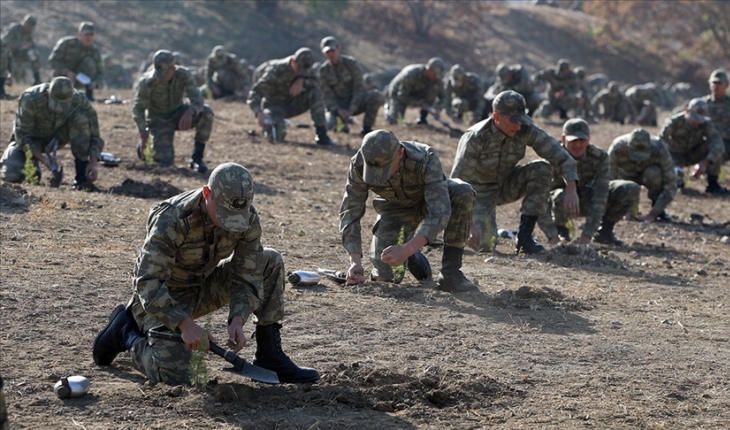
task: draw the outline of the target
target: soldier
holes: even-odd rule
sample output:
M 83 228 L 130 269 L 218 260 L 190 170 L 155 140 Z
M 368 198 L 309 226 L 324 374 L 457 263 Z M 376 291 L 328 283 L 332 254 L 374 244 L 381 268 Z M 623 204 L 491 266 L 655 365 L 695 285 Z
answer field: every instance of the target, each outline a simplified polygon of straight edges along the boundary
M 718 69 L 712 72 L 709 82 L 710 86 L 711 94 L 703 97 L 708 106 L 709 115 L 713 124 L 720 134 L 724 144 L 724 155 L 722 163 L 730 160 L 730 95 L 727 94 L 728 82 L 728 77 L 726 71 Z
M 640 112 L 644 105 L 644 101 L 649 100 L 656 106 L 661 105 L 662 98 L 661 93 L 661 89 L 654 83 L 644 83 L 646 84 L 635 85 L 628 88 L 625 92 L 626 95 L 634 106 L 635 112 Z
M 252 313 L 257 317 L 255 365 L 274 371 L 282 383 L 308 383 L 318 381 L 320 374 L 314 369 L 299 367 L 282 351 L 280 333 L 284 313 L 285 273 L 281 255 L 273 249 L 262 247 L 260 218 L 252 202 L 254 195 L 254 183 L 249 171 L 238 164 L 224 163 L 214 169 L 204 187 L 177 195 L 159 204 L 150 211 L 147 227 L 147 236 L 135 265 L 133 278 L 135 291 L 128 305 L 119 305 L 113 311 L 105 328 L 99 332 L 94 342 L 93 357 L 96 365 L 109 366 L 119 353 L 129 350 L 133 366 L 152 381 L 174 385 L 191 382 L 190 360 L 194 349 L 208 350 L 209 341 L 215 342 L 214 336 L 198 325 L 195 320 L 229 304 L 227 347 L 238 353 L 247 343 L 242 327 Z M 145 339 L 145 333 L 154 328 L 179 332 L 185 344 L 159 339 Z
M 466 72 L 462 66 L 456 64 L 451 68 L 445 81 L 445 91 L 446 97 L 444 101 L 444 105 L 447 115 L 453 119 L 456 123 L 462 123 L 465 112 L 472 111 L 472 124 L 481 121 L 483 116 L 486 102 L 483 96 L 485 89 L 484 83 L 480 77 L 474 73 Z
M 656 127 L 657 125 L 658 115 L 656 107 L 651 100 L 643 100 L 642 107 L 638 114 L 636 118 L 636 122 L 638 125 L 651 126 Z
M 364 282 L 360 221 L 365 213 L 369 190 L 377 194 L 372 204 L 378 214 L 369 256 L 373 266 L 370 278 L 375 281 L 400 283 L 404 271 L 394 271 L 393 266 L 405 265 L 418 281 L 431 278 L 431 268 L 427 258 L 418 250 L 434 240 L 439 233 L 444 232 L 444 247 L 441 271 L 438 278 L 438 289 L 450 292 L 478 291 L 478 287 L 467 280 L 461 271 L 464 248 L 468 233 L 474 202 L 474 191 L 466 182 L 445 178 L 439 158 L 434 149 L 422 143 L 401 141 L 391 131 L 377 130 L 366 135 L 357 154 L 352 157 L 344 196 L 340 210 L 342 243 L 351 258 L 346 283 L 353 284 Z
M 491 252 L 497 245 L 496 226 L 496 206 L 512 202 L 524 197 L 522 205 L 517 248 L 531 255 L 543 251 L 544 247 L 535 241 L 532 235 L 538 217 L 546 213 L 552 175 L 551 165 L 559 170 L 566 183 L 564 204 L 567 215 L 573 217 L 578 215 L 579 201 L 576 191 L 576 162 L 560 144 L 532 122 L 527 114 L 524 97 L 515 91 L 504 91 L 494 99 L 492 117 L 473 126 L 462 136 L 459 142 L 451 177 L 461 179 L 471 184 L 477 194 L 468 245 L 477 250 Z M 527 145 L 532 147 L 538 155 L 548 160 L 536 160 L 523 165 L 516 165 L 524 156 Z
M 0 39 L 0 99 L 11 99 L 12 97 L 6 93 L 5 88 L 6 85 L 12 85 L 12 70 L 10 54 L 5 43 L 1 37 Z
M 74 157 L 76 174 L 73 186 L 76 190 L 98 191 L 94 183 L 98 177 L 97 164 L 105 142 L 100 137 L 97 115 L 93 107 L 81 92 L 75 91 L 71 81 L 63 76 L 52 79 L 50 84 L 46 83 L 29 88 L 22 93 L 18 101 L 18 108 L 10 143 L 2 157 L 0 175 L 7 182 L 20 183 L 28 177 L 31 181 L 33 176 L 39 181 L 41 176 L 40 163 L 56 174 L 56 180 L 51 183 L 56 188 L 60 183 L 62 176 L 62 166 L 55 170 L 53 165 L 55 161 L 44 154 L 48 144 L 57 138 L 59 146 L 70 142 L 71 151 Z M 31 163 L 34 167 L 28 168 Z
M 149 71 L 140 78 L 134 101 L 133 118 L 137 124 L 141 139 L 137 149 L 138 157 L 143 158 L 150 132 L 153 137 L 154 162 L 167 166 L 174 164 L 174 131 L 196 129 L 194 149 L 188 166 L 204 174 L 208 169 L 203 161 L 205 146 L 212 130 L 214 113 L 204 100 L 190 72 L 186 68 L 174 65 L 174 57 L 169 50 L 160 50 L 153 56 L 154 71 Z M 183 96 L 189 98 L 190 104 L 184 103 Z
M 417 124 L 428 124 L 427 117 L 429 113 L 438 116 L 446 96 L 442 80 L 446 68 L 441 58 L 435 57 L 430 59 L 427 64 L 412 64 L 401 70 L 388 86 L 386 112 L 386 118 L 389 124 L 396 124 L 404 118 L 406 107 L 411 106 L 416 106 L 420 108 L 420 115 Z
M 575 240 L 577 244 L 582 245 L 590 243 L 592 239 L 598 243 L 622 246 L 623 242 L 616 237 L 613 231 L 615 224 L 634 207 L 639 203 L 640 186 L 634 182 L 625 180 L 610 180 L 610 169 L 609 156 L 605 151 L 590 143 L 590 131 L 588 123 L 582 119 L 570 119 L 564 124 L 561 139 L 563 146 L 577 162 L 578 178 L 577 191 L 580 202 L 580 216 L 585 216 L 586 220 L 580 237 Z M 553 182 L 553 190 L 550 194 L 549 211 L 538 220 L 540 227 L 549 239 L 549 243 L 555 246 L 559 241 L 559 236 L 567 241 L 571 240 L 569 230 L 566 225 L 568 220 L 564 210 L 565 182 L 557 176 Z
M 700 98 L 691 99 L 686 109 L 666 119 L 661 132 L 662 137 L 677 167 L 683 167 L 698 164 L 692 174 L 695 179 L 707 174 L 707 186 L 704 192 L 714 194 L 724 194 L 729 193 L 727 189 L 719 185 L 718 180 L 724 157 L 724 145 L 720 135 L 708 116 L 708 107 L 707 102 Z
M 639 216 L 638 220 L 651 222 L 656 221 L 671 222 L 671 219 L 664 210 L 671 202 L 675 196 L 677 175 L 675 174 L 673 160 L 666 146 L 659 137 L 650 135 L 648 131 L 637 127 L 630 133 L 615 138 L 608 150 L 610 165 L 610 180 L 620 179 L 632 181 L 647 188 L 649 197 L 652 203 L 652 208 L 649 213 Z
M 313 52 L 308 48 L 300 48 L 291 56 L 281 59 L 271 60 L 259 66 L 254 73 L 254 83 L 249 93 L 247 103 L 254 113 L 259 124 L 273 141 L 283 141 L 286 134 L 285 119 L 299 115 L 309 110 L 316 129 L 315 142 L 320 145 L 335 145 L 327 134 L 324 100 L 322 92 L 313 71 L 314 57 Z
M 238 60 L 234 54 L 228 53 L 222 45 L 217 45 L 213 50 L 207 59 L 206 72 L 206 87 L 202 89 L 203 93 L 210 92 L 213 99 L 235 96 L 243 96 L 244 85 L 246 87 L 245 76 L 239 66 Z
M 492 112 L 492 104 L 494 99 L 500 92 L 511 90 L 519 93 L 525 98 L 528 111 L 528 115 L 532 116 L 533 112 L 537 109 L 542 101 L 542 96 L 539 92 L 535 90 L 535 84 L 526 68 L 520 64 L 516 64 L 509 66 L 501 62 L 495 69 L 496 76 L 496 80 L 494 84 L 490 86 L 484 96 L 486 100 L 484 119 Z
M 38 50 L 33 40 L 33 32 L 37 23 L 36 19 L 33 15 L 27 14 L 20 23 L 12 23 L 5 34 L 2 38 L 6 45 L 12 59 L 12 74 L 15 78 L 16 82 L 21 83 L 25 82 L 25 70 L 29 64 L 33 74 L 33 85 L 37 85 L 41 83 L 40 74 L 40 58 Z
M 540 105 L 536 112 L 537 117 L 548 118 L 555 110 L 559 111 L 560 119 L 568 119 L 567 112 L 577 106 L 579 95 L 579 90 L 577 80 L 568 60 L 564 59 L 560 59 L 555 68 L 544 69 L 535 74 L 532 78 L 536 81 L 545 81 L 548 85 L 545 94 L 546 98 Z
M 94 24 L 90 22 L 82 22 L 79 26 L 77 35 L 61 38 L 54 47 L 49 57 L 49 65 L 54 69 L 53 76 L 66 76 L 74 82 L 77 88 L 85 88 L 87 97 L 90 101 L 94 101 L 93 90 L 102 87 L 105 81 L 104 68 L 99 49 L 93 45 L 95 35 Z
M 609 121 L 618 123 L 623 125 L 628 117 L 628 123 L 634 124 L 636 117 L 636 111 L 633 105 L 626 95 L 621 92 L 617 82 L 611 80 L 606 88 L 602 90 L 593 97 L 591 104 L 599 118 Z
M 113 54 L 108 54 L 103 58 L 105 72 L 104 72 L 106 87 L 109 89 L 131 89 L 133 84 L 130 71 L 114 60 Z
M 366 90 L 361 68 L 357 60 L 352 57 L 341 54 L 341 47 L 336 38 L 329 36 L 322 39 L 320 45 L 322 52 L 328 59 L 319 66 L 319 79 L 327 111 L 327 130 L 335 129 L 339 121 L 342 123 L 343 132 L 349 132 L 349 124 L 353 116 L 364 112 L 363 126 L 360 132 L 362 137 L 371 131 L 376 119 L 378 112 L 384 101 L 382 93 L 377 90 Z

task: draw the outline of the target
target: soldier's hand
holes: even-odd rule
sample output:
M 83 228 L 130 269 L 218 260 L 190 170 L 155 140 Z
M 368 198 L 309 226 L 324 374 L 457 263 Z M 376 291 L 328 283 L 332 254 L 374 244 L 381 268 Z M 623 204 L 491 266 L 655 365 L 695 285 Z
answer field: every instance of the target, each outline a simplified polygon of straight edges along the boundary
M 551 237 L 548 241 L 549 245 L 557 245 L 560 241 L 560 237 L 558 236 L 553 236 L 555 237 Z
M 86 172 L 85 171 L 87 178 L 90 182 L 95 182 L 98 178 L 98 174 L 97 161 L 95 157 L 91 157 L 90 160 L 89 164 L 87 165 Z
M 213 94 L 216 98 L 220 97 L 221 93 L 221 92 L 220 88 L 217 85 L 213 85 L 211 88 Z
M 470 229 L 469 236 L 467 240 L 467 244 L 470 248 L 475 250 L 479 250 L 481 246 L 482 232 L 475 226 L 477 225 L 472 225 Z
M 260 127 L 264 128 L 267 124 L 267 120 L 270 120 L 270 117 L 261 111 L 256 114 L 257 121 Z
M 397 245 L 393 245 L 384 249 L 381 254 L 381 259 L 383 262 L 392 266 L 397 266 L 403 264 L 412 254 L 403 246 Z
M 582 235 L 577 239 L 576 239 L 574 243 L 578 245 L 585 245 L 590 243 L 592 239 L 590 236 L 586 236 Z
M 70 70 L 66 72 L 66 76 L 73 82 L 75 83 L 76 75 L 77 74 Z
M 243 331 L 243 319 L 239 316 L 235 316 L 228 327 L 228 339 L 226 344 L 228 348 L 235 352 L 240 351 L 246 344 L 247 340 L 244 332 Z
M 357 263 L 352 263 L 347 273 L 346 284 L 351 285 L 359 284 L 365 282 L 364 270 L 362 265 Z
M 177 326 L 181 331 L 181 336 L 186 346 L 192 350 L 201 349 L 208 352 L 209 346 L 209 341 L 216 342 L 212 335 L 202 328 L 189 317 L 187 317 Z
M 700 178 L 705 172 L 710 163 L 709 160 L 704 160 L 699 163 L 695 165 L 693 170 L 692 173 L 692 177 L 696 178 Z
M 304 83 L 304 79 L 302 78 L 298 78 L 291 84 L 290 88 L 289 93 L 292 97 L 297 97 L 302 91 Z
M 579 198 L 575 189 L 575 181 L 568 181 L 564 201 L 564 208 L 567 214 L 570 218 L 574 218 L 578 217 L 580 213 L 580 209 Z
M 342 121 L 348 122 L 351 116 L 352 116 L 352 112 L 348 110 L 344 109 L 338 109 L 337 112 L 338 116 L 344 120 Z
M 192 126 L 192 124 L 194 113 L 193 109 L 189 108 L 188 108 L 183 115 L 180 120 L 178 125 L 178 129 L 181 130 L 189 130 Z

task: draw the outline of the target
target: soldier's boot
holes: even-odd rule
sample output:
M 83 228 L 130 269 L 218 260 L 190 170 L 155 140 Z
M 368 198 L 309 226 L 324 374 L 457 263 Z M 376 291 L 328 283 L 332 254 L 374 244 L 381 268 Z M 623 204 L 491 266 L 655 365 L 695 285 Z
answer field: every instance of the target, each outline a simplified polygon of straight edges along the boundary
M 88 100 L 91 102 L 95 101 L 93 94 L 93 87 L 92 89 L 90 85 L 87 85 L 85 89 L 85 94 Z
M 207 173 L 208 169 L 207 165 L 203 161 L 204 152 L 206 144 L 201 142 L 196 141 L 194 144 L 194 150 L 192 154 L 191 158 L 189 162 L 189 168 L 195 169 L 200 173 Z
M 683 169 L 680 167 L 675 167 L 675 172 L 677 176 L 676 183 L 677 181 L 677 189 L 681 189 L 680 190 L 685 188 L 684 173 Z M 708 177 L 708 181 L 709 183 L 709 179 Z
M 611 222 L 603 219 L 601 225 L 593 239 L 593 240 L 598 243 L 619 246 L 623 246 L 623 241 L 616 237 L 613 231 L 616 222 Z
M 317 370 L 310 368 L 298 366 L 282 351 L 280 329 L 281 331 L 281 324 L 277 323 L 263 326 L 257 325 L 255 333 L 257 348 L 253 364 L 275 372 L 282 383 L 311 383 L 315 382 L 320 378 L 320 374 Z
M 422 109 L 421 108 L 419 118 L 416 123 L 416 124 L 423 125 L 428 125 L 427 117 L 429 112 L 428 110 Z
M 33 74 L 34 80 L 33 85 L 38 85 L 42 83 L 40 78 L 40 74 L 39 71 L 34 71 Z
M 5 92 L 5 88 L 6 78 L 0 78 L 0 99 L 6 100 L 10 98 L 9 97 L 7 93 Z
M 315 141 L 318 145 L 329 146 L 335 145 L 335 143 L 328 137 L 327 130 L 325 126 L 317 126 L 316 129 L 316 134 Z
M 94 341 L 93 348 L 93 359 L 96 364 L 102 366 L 106 366 L 111 364 L 118 354 L 129 350 L 139 341 L 145 340 L 145 335 L 138 327 L 130 311 L 123 305 L 118 305 L 112 312 L 109 318 L 108 324 L 99 332 Z
M 718 175 L 713 175 L 707 174 L 707 180 L 708 184 L 705 190 L 706 193 L 715 194 L 726 194 L 730 193 L 730 192 L 727 188 L 723 187 L 719 184 L 719 180 Z
M 570 236 L 570 232 L 568 228 L 564 225 L 559 225 L 555 228 L 557 228 L 558 236 L 562 237 L 566 242 L 570 242 L 572 239 Z
M 89 181 L 86 174 L 86 170 L 90 161 L 75 159 L 75 169 L 76 173 L 73 185 L 73 190 L 81 190 L 85 191 L 96 192 L 101 191 L 93 182 Z
M 439 290 L 453 293 L 479 291 L 479 287 L 468 280 L 464 275 L 461 270 L 464 252 L 464 248 L 449 246 L 444 244 L 441 269 L 438 277 L 437 284 Z
M 372 127 L 370 126 L 363 126 L 360 132 L 360 136 L 364 137 L 364 136 L 372 131 Z
M 409 257 L 407 261 L 407 266 L 410 273 L 418 280 L 426 280 L 431 279 L 432 275 L 432 270 L 429 262 L 427 258 L 419 251 Z
M 665 210 L 663 210 L 655 219 L 655 221 L 660 222 L 672 222 L 672 217 L 667 214 Z M 656 204 L 655 199 L 650 202 L 652 203 L 652 207 Z
M 538 217 L 522 214 L 520 220 L 518 235 L 517 234 L 518 242 L 517 240 L 516 250 L 518 254 L 521 250 L 527 254 L 536 254 L 545 251 L 545 247 L 534 240 L 533 233 Z
M 560 108 L 559 111 L 559 118 L 563 120 L 567 120 L 568 119 L 567 110 L 563 108 Z

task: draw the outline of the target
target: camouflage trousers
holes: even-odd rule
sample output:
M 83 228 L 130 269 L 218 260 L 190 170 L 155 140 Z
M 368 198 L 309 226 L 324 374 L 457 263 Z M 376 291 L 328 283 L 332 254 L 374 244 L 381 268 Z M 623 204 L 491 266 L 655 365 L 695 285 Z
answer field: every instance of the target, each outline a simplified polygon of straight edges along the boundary
M 5 399 L 4 390 L 4 385 L 2 377 L 0 375 L 0 430 L 9 430 L 9 423 L 7 407 Z
M 391 245 L 401 245 L 413 238 L 419 225 L 424 219 L 427 213 L 427 208 L 425 202 L 416 207 L 397 207 L 382 199 L 377 198 L 372 202 L 378 214 L 377 220 L 372 230 L 373 236 L 370 251 L 370 260 L 373 266 L 371 278 L 378 281 L 400 283 L 404 274 L 404 270 L 396 272 L 393 266 L 383 262 L 380 258 L 383 250 Z M 444 245 L 463 248 L 468 237 L 475 200 L 475 193 L 471 186 L 467 183 L 458 179 L 447 179 L 451 206 L 451 215 L 444 231 Z
M 89 121 L 86 115 L 76 114 L 67 123 L 58 130 L 55 136 L 44 138 L 30 138 L 35 145 L 43 150 L 54 137 L 59 139 L 59 148 L 70 142 L 70 147 L 73 155 L 76 160 L 88 161 L 91 144 L 91 137 Z M 17 143 L 13 134 L 10 143 L 0 160 L 0 178 L 8 182 L 21 183 L 26 179 L 24 172 L 26 161 L 26 152 L 30 146 Z M 34 158 L 32 162 L 36 168 L 39 180 L 41 175 L 39 162 Z
M 562 113 L 567 112 L 577 107 L 577 99 L 575 95 L 566 95 L 559 99 L 552 97 L 552 96 L 542 102 L 536 110 L 535 115 L 536 117 L 547 118 L 555 112 L 558 111 Z
M 363 120 L 363 128 L 370 129 L 374 126 L 378 112 L 384 101 L 383 95 L 377 90 L 371 90 L 366 92 L 356 109 L 352 114 L 353 116 L 365 113 Z M 331 130 L 335 129 L 337 122 L 337 113 L 328 111 L 326 113 L 327 130 Z M 337 99 L 338 107 L 344 109 L 349 109 L 351 99 Z
M 164 166 L 169 166 L 174 164 L 174 133 L 179 130 L 178 124 L 180 120 L 190 106 L 184 103 L 169 119 L 151 119 L 148 126 L 153 139 L 154 161 Z M 192 128 L 196 129 L 195 138 L 195 142 L 200 142 L 204 144 L 209 140 L 212 130 L 214 114 L 211 108 L 206 104 L 201 112 L 194 115 L 192 123 Z
M 92 81 L 96 81 L 99 74 L 104 71 L 98 69 L 96 63 L 92 57 L 86 55 L 78 64 L 73 72 L 77 74 L 82 73 L 88 76 Z M 78 81 L 79 80 L 74 80 L 74 84 L 76 89 L 83 89 L 87 86 L 83 84 Z M 54 70 L 53 76 L 66 76 L 66 74 Z M 104 82 L 99 82 L 100 86 Z
M 609 192 L 605 212 L 601 218 L 609 222 L 615 223 L 621 220 L 634 206 L 638 205 L 641 187 L 635 182 L 624 180 L 611 180 L 609 184 Z M 570 218 L 565 214 L 564 201 L 566 190 L 563 188 L 554 190 L 550 194 L 550 200 L 548 211 L 538 219 L 538 225 L 549 239 L 558 235 L 556 226 L 565 226 Z M 594 194 L 592 187 L 580 187 L 578 193 L 580 204 L 580 217 L 586 217 Z M 584 229 L 584 233 L 590 237 L 597 231 L 588 231 Z
M 498 241 L 496 218 L 496 206 L 513 202 L 523 197 L 522 205 L 520 210 L 522 214 L 540 217 L 545 214 L 548 209 L 548 201 L 552 177 L 552 168 L 546 160 L 536 160 L 524 165 L 517 165 L 500 184 L 481 185 L 475 188 L 477 195 L 473 214 L 472 223 L 481 233 L 481 251 L 493 251 Z
M 28 59 L 27 53 L 25 56 L 25 59 L 19 58 L 14 54 L 10 63 L 12 68 L 11 72 L 13 77 L 13 81 L 18 84 L 28 83 L 25 78 L 26 75 L 25 72 L 29 66 L 33 73 L 39 73 L 41 64 L 40 59 L 36 55 L 36 58 L 32 60 Z
M 265 99 L 262 104 L 268 114 L 277 126 L 277 130 L 284 125 L 284 119 L 294 117 L 304 113 L 310 111 L 312 119 L 316 127 L 325 127 L 326 123 L 324 99 L 320 88 L 317 86 L 304 89 L 298 96 L 289 98 L 284 104 L 275 104 Z
M 229 69 L 225 68 L 216 71 L 212 79 L 213 85 L 219 89 L 220 93 L 218 96 L 213 96 L 214 99 L 235 95 L 237 90 L 242 91 L 245 83 L 243 78 Z
M 638 115 L 636 120 L 638 125 L 649 126 L 657 126 L 658 117 L 656 108 L 652 105 L 643 105 Z
M 480 96 L 476 93 L 473 97 L 469 98 L 463 98 L 457 97 L 452 100 L 451 105 L 453 111 L 457 118 L 462 119 L 467 112 L 473 112 L 474 120 L 476 121 L 480 119 L 483 112 L 476 112 L 479 102 L 478 98 L 476 98 Z
M 130 352 L 133 366 L 153 382 L 161 382 L 172 385 L 189 383 L 191 379 L 190 362 L 193 352 L 181 343 L 149 337 L 146 342 L 141 341 L 134 345 Z M 170 289 L 170 295 L 194 320 L 213 312 L 230 303 L 232 294 L 230 278 L 233 268 L 228 264 L 229 260 L 224 260 L 204 282 L 202 286 L 174 289 Z M 284 264 L 281 255 L 274 249 L 264 248 L 264 257 L 267 261 L 264 266 L 263 277 L 263 296 L 250 303 L 258 325 L 267 325 L 280 322 L 284 318 L 285 286 Z M 146 314 L 136 294 L 128 305 L 141 330 L 145 333 L 150 329 L 162 326 L 162 322 Z M 248 297 L 257 297 L 256 291 L 251 291 Z M 241 288 L 252 288 L 250 285 Z
M 670 153 L 676 166 L 682 167 L 691 166 L 704 160 L 709 152 L 709 145 L 707 141 L 704 141 L 700 144 L 695 146 L 690 150 L 686 152 L 675 152 L 669 147 Z M 705 172 L 710 175 L 719 175 L 722 166 L 722 162 L 710 163 Z M 721 157 L 721 162 L 725 157 Z
M 399 119 L 402 121 L 405 117 L 405 111 L 408 106 L 420 107 L 423 104 L 433 105 L 436 98 L 436 94 L 432 94 L 425 92 L 421 94 L 411 95 L 408 99 L 390 95 L 388 98 L 387 103 L 387 108 L 385 112 L 386 119 L 389 124 L 393 125 L 398 123 Z
M 622 178 L 627 180 L 632 181 L 647 188 L 649 198 L 653 204 L 657 201 L 665 186 L 661 167 L 657 165 L 651 165 L 647 167 L 640 173 L 631 177 Z M 666 208 L 663 207 L 658 209 L 664 210 Z M 676 187 L 676 183 L 671 185 Z

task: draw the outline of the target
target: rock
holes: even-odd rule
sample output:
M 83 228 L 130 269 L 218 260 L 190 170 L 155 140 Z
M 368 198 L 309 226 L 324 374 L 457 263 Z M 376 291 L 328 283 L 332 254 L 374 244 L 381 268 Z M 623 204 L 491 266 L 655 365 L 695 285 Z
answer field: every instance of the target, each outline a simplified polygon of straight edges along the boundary
M 174 397 L 174 398 L 178 397 L 182 395 L 184 387 L 181 385 L 173 387 L 166 391 L 166 395 L 170 397 Z
M 707 276 L 708 274 L 708 272 L 704 269 L 699 269 L 696 273 L 701 276 Z
M 721 243 L 726 244 L 730 243 L 730 236 L 723 236 L 720 240 Z

